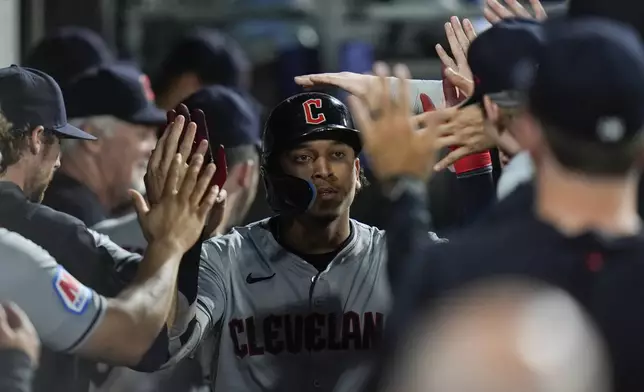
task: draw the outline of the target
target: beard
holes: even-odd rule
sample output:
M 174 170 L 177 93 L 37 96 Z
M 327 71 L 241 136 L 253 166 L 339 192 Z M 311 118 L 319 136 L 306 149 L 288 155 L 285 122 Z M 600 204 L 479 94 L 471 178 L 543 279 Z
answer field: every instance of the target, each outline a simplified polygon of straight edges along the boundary
M 42 181 L 38 181 L 31 187 L 27 193 L 27 198 L 32 202 L 37 203 L 41 203 L 43 200 L 47 189 L 50 184 L 53 177 L 53 171 L 46 179 Z

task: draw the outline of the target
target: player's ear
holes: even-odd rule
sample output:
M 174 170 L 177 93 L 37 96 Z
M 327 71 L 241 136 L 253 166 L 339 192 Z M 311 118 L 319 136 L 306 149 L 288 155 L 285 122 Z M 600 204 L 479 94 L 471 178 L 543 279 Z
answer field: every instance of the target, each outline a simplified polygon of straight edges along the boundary
M 356 191 L 358 191 L 363 188 L 362 187 L 363 185 L 361 180 L 362 180 L 360 161 L 360 159 L 356 157 L 354 166 L 355 174 L 357 179 L 356 184 Z
M 38 155 L 43 147 L 43 142 L 42 137 L 44 133 L 44 126 L 38 126 L 31 130 L 29 137 L 29 151 L 34 155 Z

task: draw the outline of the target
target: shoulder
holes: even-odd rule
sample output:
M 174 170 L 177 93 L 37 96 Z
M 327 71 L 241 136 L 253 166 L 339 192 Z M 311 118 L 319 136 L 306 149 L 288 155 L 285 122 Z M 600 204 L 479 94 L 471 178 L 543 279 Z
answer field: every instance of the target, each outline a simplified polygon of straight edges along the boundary
M 51 267 L 57 264 L 54 258 L 48 252 L 38 245 L 18 233 L 10 231 L 0 227 L 0 259 L 5 263 L 22 263 L 22 267 L 27 267 L 26 263 L 30 263 L 34 266 L 41 267 Z
M 203 243 L 203 251 L 209 254 L 215 253 L 221 256 L 225 255 L 232 257 L 241 253 L 249 244 L 271 235 L 266 226 L 268 219 L 242 226 L 233 228 L 226 234 L 213 237 Z

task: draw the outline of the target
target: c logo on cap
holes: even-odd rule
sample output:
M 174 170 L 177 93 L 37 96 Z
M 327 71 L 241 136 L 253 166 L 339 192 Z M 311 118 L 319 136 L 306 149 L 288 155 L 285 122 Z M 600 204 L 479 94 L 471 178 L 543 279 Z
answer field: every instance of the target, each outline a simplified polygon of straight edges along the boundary
M 311 124 L 315 125 L 320 124 L 326 121 L 326 117 L 324 113 L 318 113 L 314 116 L 312 111 L 314 106 L 318 110 L 322 108 L 322 100 L 318 98 L 319 99 L 310 99 L 304 102 L 303 105 L 305 116 L 305 120 L 307 124 Z

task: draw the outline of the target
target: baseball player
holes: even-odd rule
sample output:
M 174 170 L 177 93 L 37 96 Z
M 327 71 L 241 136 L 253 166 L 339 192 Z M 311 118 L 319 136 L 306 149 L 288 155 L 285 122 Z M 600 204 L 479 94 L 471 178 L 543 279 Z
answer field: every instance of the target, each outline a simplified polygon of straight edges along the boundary
M 180 297 L 176 322 L 171 334 L 171 343 L 175 361 L 187 356 L 206 338 L 214 336 L 215 345 L 202 347 L 201 356 L 211 361 L 211 383 L 217 391 L 331 391 L 344 371 L 343 381 L 350 383 L 361 374 L 361 360 L 367 358 L 382 335 L 390 305 L 390 294 L 385 257 L 385 232 L 349 219 L 349 209 L 354 197 L 361 187 L 361 169 L 357 156 L 361 149 L 361 140 L 345 105 L 335 98 L 323 93 L 312 92 L 295 95 L 280 103 L 271 113 L 265 125 L 262 152 L 262 171 L 268 202 L 277 216 L 232 230 L 229 234 L 213 238 L 204 243 L 202 250 L 198 300 L 191 304 Z M 432 241 L 440 240 L 431 232 Z

